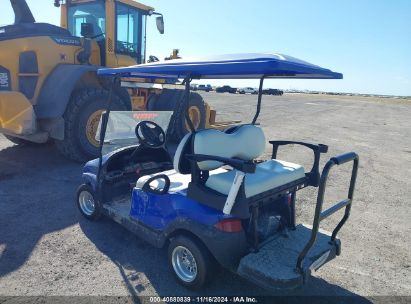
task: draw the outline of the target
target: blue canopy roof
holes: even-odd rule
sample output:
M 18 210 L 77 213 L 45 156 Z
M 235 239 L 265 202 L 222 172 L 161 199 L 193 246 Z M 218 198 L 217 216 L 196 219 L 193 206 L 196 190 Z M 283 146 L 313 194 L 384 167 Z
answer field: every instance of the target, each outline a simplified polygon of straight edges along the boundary
M 124 77 L 153 78 L 178 79 L 183 79 L 189 76 L 194 79 L 258 79 L 264 76 L 268 78 L 301 79 L 342 79 L 344 75 L 332 71 L 289 56 L 280 54 L 252 53 L 248 54 L 236 54 L 196 58 L 190 58 L 164 61 L 119 68 L 104 68 L 98 70 L 98 75 L 111 76 L 117 75 Z

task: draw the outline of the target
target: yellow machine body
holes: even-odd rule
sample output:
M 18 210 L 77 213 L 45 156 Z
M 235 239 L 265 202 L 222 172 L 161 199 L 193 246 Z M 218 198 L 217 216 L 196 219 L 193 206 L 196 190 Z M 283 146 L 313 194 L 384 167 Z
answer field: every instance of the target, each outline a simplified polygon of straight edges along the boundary
M 97 156 L 99 151 L 95 133 L 100 116 L 106 105 L 110 83 L 106 80 L 97 76 L 97 70 L 102 67 L 123 67 L 147 62 L 145 53 L 147 17 L 156 15 L 156 24 L 160 33 L 164 33 L 163 17 L 151 7 L 132 0 L 55 0 L 55 5 L 61 8 L 61 22 L 60 26 L 36 22 L 25 0 L 9 0 L 15 12 L 15 22 L 11 25 L 0 27 L 0 132 L 14 142 L 13 138 L 42 143 L 53 137 L 57 147 L 66 157 L 76 160 L 83 161 Z M 114 110 L 148 110 L 148 95 L 162 91 L 154 85 L 165 83 L 159 80 L 147 86 L 144 79 L 133 79 L 134 83 L 141 83 L 127 88 L 118 87 L 115 91 Z M 191 113 L 197 117 L 199 127 L 225 128 L 228 124 L 215 124 L 215 112 L 202 100 L 191 107 Z M 181 117 L 181 128 L 178 137 L 189 130 L 185 126 L 185 118 Z M 166 60 L 179 59 L 178 50 L 174 50 Z M 170 104 L 180 93 L 175 91 L 167 100 Z M 154 56 L 150 56 L 149 60 L 159 60 Z M 158 102 L 156 110 L 163 110 Z
M 0 95 L 0 131 L 10 134 L 15 134 L 21 136 L 29 135 L 33 134 L 36 130 L 36 120 L 32 105 L 27 99 L 24 95 L 19 92 L 2 92 Z M 11 103 L 14 106 L 10 106 Z
M 96 76 L 96 70 L 100 67 L 119 67 L 142 63 L 145 49 L 140 49 L 140 54 L 135 56 L 125 54 L 117 51 L 116 42 L 116 28 L 119 16 L 117 7 L 121 5 L 136 9 L 141 16 L 140 27 L 134 29 L 128 28 L 127 31 L 135 31 L 139 36 L 139 42 L 145 40 L 145 18 L 153 12 L 153 8 L 131 0 L 108 0 L 104 1 L 70 0 L 61 5 L 61 26 L 35 23 L 33 18 L 32 22 L 24 21 L 0 28 L 0 132 L 10 136 L 22 137 L 31 141 L 46 141 L 48 137 L 38 137 L 33 135 L 47 132 L 50 137 L 58 139 L 64 139 L 64 127 L 61 126 L 62 118 L 73 92 L 80 88 L 96 88 L 105 89 L 105 84 Z M 73 33 L 73 28 L 69 27 L 70 19 L 78 18 L 75 14 L 71 15 L 70 7 L 78 7 L 80 12 L 83 6 L 93 4 L 103 6 L 101 10 L 104 15 L 104 23 L 101 30 L 104 34 L 104 46 L 95 37 L 83 38 L 79 32 Z M 130 90 L 127 102 L 135 108 L 143 109 L 147 94 L 140 96 L 138 92 Z M 24 0 L 18 1 L 19 10 L 26 9 L 25 13 L 30 17 L 31 13 Z M 79 54 L 86 51 L 86 47 L 90 48 L 84 56 L 87 60 L 80 60 Z M 54 90 L 59 92 L 49 93 Z

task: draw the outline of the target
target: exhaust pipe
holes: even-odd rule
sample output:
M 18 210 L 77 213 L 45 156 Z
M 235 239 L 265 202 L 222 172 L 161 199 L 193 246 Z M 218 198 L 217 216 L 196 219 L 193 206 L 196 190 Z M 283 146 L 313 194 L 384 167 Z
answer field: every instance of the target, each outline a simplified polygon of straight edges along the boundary
M 15 16 L 15 19 L 14 24 L 29 23 L 34 23 L 36 22 L 29 7 L 26 2 L 26 0 L 10 0 Z

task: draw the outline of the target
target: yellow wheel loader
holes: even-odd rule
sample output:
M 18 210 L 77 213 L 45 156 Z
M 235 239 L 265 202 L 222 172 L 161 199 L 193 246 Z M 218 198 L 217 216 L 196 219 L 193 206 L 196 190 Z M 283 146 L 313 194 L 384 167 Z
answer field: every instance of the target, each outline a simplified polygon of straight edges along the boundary
M 0 27 L 0 130 L 7 138 L 16 143 L 28 142 L 43 143 L 53 139 L 59 151 L 72 160 L 84 161 L 98 156 L 98 145 L 96 134 L 102 111 L 106 106 L 108 96 L 107 83 L 95 74 L 99 67 L 118 67 L 138 64 L 146 62 L 146 25 L 149 16 L 156 16 L 156 23 L 160 34 L 164 32 L 163 16 L 150 7 L 131 0 L 55 0 L 53 4 L 61 9 L 61 26 L 36 22 L 25 0 L 10 0 L 15 14 L 15 22 L 11 25 Z M 166 89 L 156 95 L 150 94 L 160 85 L 141 83 L 128 88 L 118 87 L 112 101 L 112 110 L 168 110 L 180 99 L 181 90 Z M 193 93 L 191 112 L 197 127 L 203 128 L 213 126 L 215 114 L 198 94 Z M 186 120 L 182 117 L 174 136 L 178 140 L 187 131 Z M 177 58 L 179 52 L 175 51 L 169 59 Z M 159 60 L 154 56 L 150 56 L 147 61 Z

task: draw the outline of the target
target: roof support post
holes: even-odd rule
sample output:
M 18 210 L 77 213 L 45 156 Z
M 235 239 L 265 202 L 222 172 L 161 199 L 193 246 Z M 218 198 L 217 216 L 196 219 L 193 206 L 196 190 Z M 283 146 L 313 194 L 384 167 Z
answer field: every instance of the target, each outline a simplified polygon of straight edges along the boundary
M 252 122 L 253 126 L 255 124 L 258 118 L 261 108 L 262 94 L 263 86 L 265 75 L 263 75 L 260 79 L 259 90 L 258 95 L 257 110 Z
M 100 183 L 101 184 L 100 178 L 101 180 L 101 170 L 103 157 L 102 153 L 104 142 L 105 135 L 107 127 L 109 116 L 111 110 L 111 106 L 113 94 L 116 87 L 116 86 L 120 84 L 120 78 L 119 76 L 115 76 L 111 79 L 111 83 L 108 96 L 107 105 L 106 111 L 102 114 L 101 119 L 100 131 L 99 138 L 99 161 L 97 174 L 96 179 L 97 194 L 98 194 L 100 202 L 101 202 L 101 195 L 102 195 Z
M 190 76 L 188 76 L 184 79 L 185 89 L 184 101 L 183 101 L 185 109 L 185 117 L 191 132 L 195 133 L 195 128 L 193 123 L 189 115 L 189 106 L 190 88 L 191 80 L 192 80 Z

